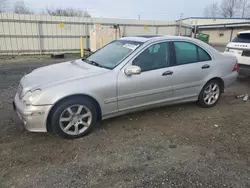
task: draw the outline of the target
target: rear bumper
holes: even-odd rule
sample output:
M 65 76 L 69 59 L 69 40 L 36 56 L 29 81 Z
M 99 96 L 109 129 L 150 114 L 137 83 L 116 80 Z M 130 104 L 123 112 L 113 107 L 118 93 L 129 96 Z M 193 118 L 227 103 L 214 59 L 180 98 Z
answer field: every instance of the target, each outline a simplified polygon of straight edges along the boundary
M 27 106 L 21 102 L 17 94 L 16 94 L 15 98 L 13 102 L 13 106 L 14 110 L 17 114 L 22 122 L 26 130 L 33 132 L 47 132 L 46 124 L 47 120 L 48 113 L 51 107 L 51 105 L 41 106 L 31 106 L 33 105 Z
M 240 76 L 241 75 L 246 76 L 250 76 L 250 65 L 242 64 L 239 63 L 238 65 L 238 69 L 237 70 Z
M 231 85 L 237 80 L 238 75 L 237 71 L 235 71 L 230 74 L 224 77 L 223 76 L 224 85 L 224 89 L 226 89 Z

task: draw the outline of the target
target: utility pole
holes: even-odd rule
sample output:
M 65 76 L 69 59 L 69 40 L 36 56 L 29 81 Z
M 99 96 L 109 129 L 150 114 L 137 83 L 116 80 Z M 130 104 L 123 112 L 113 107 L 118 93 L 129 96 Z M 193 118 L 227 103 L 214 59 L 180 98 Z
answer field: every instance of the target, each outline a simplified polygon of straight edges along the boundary
M 195 22 L 194 34 L 194 38 L 196 38 L 197 28 L 198 27 L 197 24 L 197 19 Z
M 138 20 L 140 20 L 140 15 L 138 15 Z
M 183 13 L 180 14 L 179 28 L 179 36 L 183 35 L 182 34 L 181 32 L 182 26 L 183 17 Z

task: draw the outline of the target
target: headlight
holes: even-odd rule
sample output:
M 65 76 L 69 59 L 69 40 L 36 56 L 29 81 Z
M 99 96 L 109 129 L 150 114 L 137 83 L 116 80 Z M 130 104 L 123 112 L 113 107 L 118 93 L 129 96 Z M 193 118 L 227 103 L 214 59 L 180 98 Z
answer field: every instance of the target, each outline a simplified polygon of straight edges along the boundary
M 22 99 L 23 101 L 27 106 L 32 104 L 37 98 L 40 94 L 41 92 L 41 90 L 39 89 L 35 90 L 33 92 L 31 91 L 26 92 L 26 93 Z

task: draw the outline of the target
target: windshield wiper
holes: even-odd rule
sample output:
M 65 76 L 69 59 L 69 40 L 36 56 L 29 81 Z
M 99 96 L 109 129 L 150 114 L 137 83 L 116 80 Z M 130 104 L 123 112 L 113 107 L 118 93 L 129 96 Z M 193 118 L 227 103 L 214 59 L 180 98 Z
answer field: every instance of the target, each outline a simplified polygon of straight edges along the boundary
M 103 67 L 103 66 L 96 62 L 91 60 L 88 60 L 91 64 L 99 67 Z
M 96 62 L 88 59 L 86 58 L 84 58 L 81 60 L 89 64 L 99 67 L 108 69 L 108 67 L 103 66 Z
M 90 60 L 86 59 L 88 58 L 84 58 L 81 60 L 86 62 L 86 63 L 100 67 L 103 67 L 101 65 L 94 61 Z

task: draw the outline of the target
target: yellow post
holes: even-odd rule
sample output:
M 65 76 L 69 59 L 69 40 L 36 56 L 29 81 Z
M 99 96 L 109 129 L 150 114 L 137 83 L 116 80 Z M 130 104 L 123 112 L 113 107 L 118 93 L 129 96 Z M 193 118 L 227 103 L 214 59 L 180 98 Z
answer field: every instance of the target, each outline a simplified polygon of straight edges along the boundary
M 84 57 L 84 44 L 83 37 L 80 37 L 80 49 L 81 57 Z
M 103 37 L 100 37 L 100 48 L 104 47 L 103 46 Z

